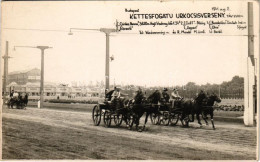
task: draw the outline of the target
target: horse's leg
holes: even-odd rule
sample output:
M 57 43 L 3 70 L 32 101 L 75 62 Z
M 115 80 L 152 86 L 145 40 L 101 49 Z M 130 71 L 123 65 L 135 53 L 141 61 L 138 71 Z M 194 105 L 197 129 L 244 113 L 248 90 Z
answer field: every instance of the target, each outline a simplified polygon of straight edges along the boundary
M 129 124 L 128 120 L 130 117 L 130 112 L 126 109 L 125 108 L 124 119 L 123 119 L 125 122 L 127 127 L 129 128 Z
M 133 118 L 133 126 L 135 123 L 136 131 L 137 129 L 137 123 L 138 117 L 136 113 L 135 116 Z
M 181 113 L 181 117 L 180 120 L 183 126 L 184 126 L 184 125 L 183 121 L 185 117 L 185 114 L 183 113 Z
M 214 122 L 213 115 L 213 110 L 210 110 L 211 121 L 213 129 L 215 130 Z
M 190 122 L 194 122 L 194 109 L 190 104 L 189 107 L 190 113 L 192 117 L 192 120 L 191 118 Z
M 123 120 L 126 124 L 127 127 L 129 127 L 129 123 L 127 121 L 128 114 L 127 113 L 123 115 Z
M 128 114 L 128 129 L 131 130 L 134 122 L 134 114 Z M 132 116 L 132 120 L 131 122 L 131 118 Z
M 202 117 L 206 124 L 207 126 L 208 124 L 207 117 L 207 113 L 206 112 L 202 112 Z
M 198 123 L 200 126 L 201 128 L 202 126 L 202 124 L 200 118 L 200 113 L 197 113 L 196 115 L 198 122 Z
M 139 119 L 140 121 L 139 115 L 136 119 L 136 130 L 140 131 L 139 130 Z
M 163 114 L 159 111 L 159 110 L 158 108 L 157 115 L 158 113 L 158 117 L 157 120 L 158 118 L 157 123 L 159 126 L 161 123 Z
M 195 113 L 192 111 L 191 113 L 192 117 L 191 122 L 194 122 L 194 117 Z
M 148 118 L 150 114 L 151 113 L 146 112 L 145 120 L 142 130 L 145 130 L 146 124 L 148 120 Z
M 182 116 L 181 116 L 180 120 L 182 124 L 183 126 L 184 124 L 182 118 Z

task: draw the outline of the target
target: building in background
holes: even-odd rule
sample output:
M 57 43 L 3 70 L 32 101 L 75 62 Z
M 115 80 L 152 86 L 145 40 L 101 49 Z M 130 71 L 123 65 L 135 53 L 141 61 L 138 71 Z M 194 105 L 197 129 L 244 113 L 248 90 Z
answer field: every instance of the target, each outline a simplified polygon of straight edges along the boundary
M 20 71 L 11 72 L 8 74 L 9 80 L 8 78 L 8 83 L 6 89 L 7 95 L 9 95 L 12 90 L 22 93 L 26 93 L 30 96 L 29 99 L 36 99 L 40 97 L 40 76 L 41 70 L 36 68 L 33 69 Z M 72 86 L 68 86 L 68 84 L 59 84 L 51 82 L 45 82 L 44 85 L 44 93 L 45 99 L 54 99 L 58 98 L 63 99 L 68 99 L 72 98 L 83 99 L 87 97 L 100 97 L 100 90 L 99 86 L 93 86 L 89 87 L 85 85 L 84 86 L 76 84 L 72 84 Z
M 20 71 L 16 71 L 8 73 L 8 80 L 7 85 L 8 85 L 13 82 L 17 83 L 19 85 L 24 85 L 28 83 L 28 82 L 33 83 L 38 83 L 36 82 L 40 83 L 40 79 L 41 71 L 40 69 L 35 68 L 33 69 L 26 70 Z

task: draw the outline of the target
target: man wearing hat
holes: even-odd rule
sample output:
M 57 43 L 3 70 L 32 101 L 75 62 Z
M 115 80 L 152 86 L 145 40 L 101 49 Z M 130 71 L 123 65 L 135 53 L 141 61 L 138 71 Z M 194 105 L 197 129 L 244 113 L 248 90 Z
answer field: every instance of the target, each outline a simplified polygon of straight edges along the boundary
M 119 92 L 121 91 L 121 88 L 119 87 L 115 87 L 115 89 L 112 95 L 112 97 L 111 101 L 116 98 L 121 98 L 122 99 L 127 96 L 129 95 L 127 94 Z
M 144 97 L 144 95 L 141 88 L 140 87 L 135 91 L 137 92 L 134 98 L 134 100 L 136 104 L 141 104 Z
M 123 104 L 125 100 L 125 99 L 124 97 L 129 95 L 125 94 L 124 94 L 120 92 L 121 88 L 119 87 L 115 87 L 115 89 L 112 95 L 111 101 L 115 108 L 118 109 L 121 107 L 121 109 L 124 105 Z
M 178 89 L 176 88 L 174 88 L 172 93 L 171 94 L 173 100 L 172 103 L 172 108 L 174 108 L 174 103 L 176 100 L 181 98 L 179 94 L 178 93 Z
M 14 93 L 14 90 L 12 90 L 10 94 L 10 98 L 12 98 Z
M 116 88 L 116 87 L 112 90 L 108 91 L 108 89 L 105 90 L 105 95 L 106 101 L 109 101 L 110 102 L 112 98 L 112 94 L 113 94 Z
M 202 89 L 198 95 L 195 100 L 196 100 L 199 105 L 201 105 L 204 99 L 208 97 L 207 96 L 206 94 Z
M 167 92 L 169 90 L 166 88 L 164 88 L 162 94 L 162 96 L 164 100 L 166 103 L 169 102 L 170 96 Z
M 117 98 L 120 98 L 121 94 L 120 92 L 121 88 L 119 87 L 115 87 L 115 89 L 113 93 L 112 92 L 112 96 L 111 101 L 112 101 Z

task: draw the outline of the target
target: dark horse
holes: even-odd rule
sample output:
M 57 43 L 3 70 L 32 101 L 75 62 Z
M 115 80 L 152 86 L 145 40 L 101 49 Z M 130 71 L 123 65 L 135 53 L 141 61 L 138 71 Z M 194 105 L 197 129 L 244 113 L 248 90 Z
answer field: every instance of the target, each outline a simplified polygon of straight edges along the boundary
M 199 108 L 201 108 L 201 113 L 202 117 L 208 126 L 207 117 L 207 115 L 210 115 L 212 125 L 213 129 L 215 129 L 213 116 L 214 116 L 213 112 L 214 110 L 213 106 L 215 101 L 219 103 L 221 102 L 221 100 L 217 95 L 213 93 L 213 94 L 206 98 L 206 102 L 202 105 L 203 106 Z
M 174 106 L 175 107 L 181 112 L 180 115 L 181 115 L 180 120 L 182 124 L 182 125 L 187 126 L 188 126 L 189 122 L 193 122 L 194 120 L 195 109 L 196 105 L 194 101 L 195 100 L 185 99 L 182 99 L 175 101 Z M 190 119 L 190 115 L 192 115 L 192 119 Z
M 221 102 L 221 99 L 215 94 L 213 94 L 207 97 L 206 95 L 204 95 L 198 96 L 194 101 L 190 100 L 183 101 L 181 104 L 182 106 L 183 112 L 181 117 L 181 121 L 188 118 L 189 121 L 187 122 L 194 122 L 194 116 L 195 114 L 199 125 L 202 126 L 201 119 L 200 121 L 200 116 L 201 114 L 203 118 L 207 125 L 208 125 L 207 119 L 207 115 L 210 115 L 213 129 L 215 129 L 213 117 L 214 116 L 213 112 L 214 110 L 213 106 L 215 101 L 217 102 Z M 192 119 L 189 118 L 189 115 L 192 115 Z M 188 126 L 188 123 L 185 125 Z
M 158 104 L 159 103 L 161 99 L 161 95 L 159 91 L 157 90 L 146 99 L 147 98 L 143 97 L 141 98 L 143 99 L 136 102 L 132 103 L 131 111 L 133 115 L 133 121 L 131 125 L 130 124 L 130 128 L 132 128 L 133 124 L 136 124 L 136 129 L 137 127 L 138 131 L 143 131 L 148 120 L 148 118 L 152 113 L 156 114 L 160 114 Z M 139 124 L 140 120 L 140 119 L 144 114 L 145 112 L 146 114 L 145 121 L 143 126 L 142 129 L 138 129 Z
M 180 116 L 180 120 L 182 124 L 183 125 L 188 127 L 189 126 L 189 122 L 194 122 L 194 116 L 196 113 L 196 117 L 198 121 L 198 124 L 202 125 L 199 117 L 201 113 L 202 109 L 202 105 L 204 102 L 207 96 L 206 95 L 202 90 L 198 96 L 197 96 L 195 100 L 189 99 L 183 99 L 183 98 L 178 100 L 174 102 L 174 106 L 178 111 L 181 117 Z M 175 109 L 175 113 L 176 111 Z
M 19 109 L 23 109 L 27 106 L 28 100 L 28 96 L 21 96 L 19 95 L 18 97 L 14 97 L 10 98 L 8 102 L 8 106 L 9 108 L 13 108 L 14 105 L 16 105 L 16 108 Z

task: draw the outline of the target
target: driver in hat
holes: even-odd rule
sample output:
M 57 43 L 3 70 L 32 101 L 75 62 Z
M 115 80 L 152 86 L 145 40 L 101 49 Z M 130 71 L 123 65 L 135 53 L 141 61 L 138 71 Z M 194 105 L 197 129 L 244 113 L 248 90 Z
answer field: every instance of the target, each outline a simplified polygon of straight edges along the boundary
M 178 89 L 176 88 L 174 88 L 172 94 L 171 92 L 172 102 L 172 108 L 174 108 L 174 102 L 177 100 L 181 98 L 178 92 Z
M 169 90 L 166 88 L 164 88 L 162 94 L 162 96 L 164 100 L 166 103 L 169 102 L 170 96 L 167 92 Z

